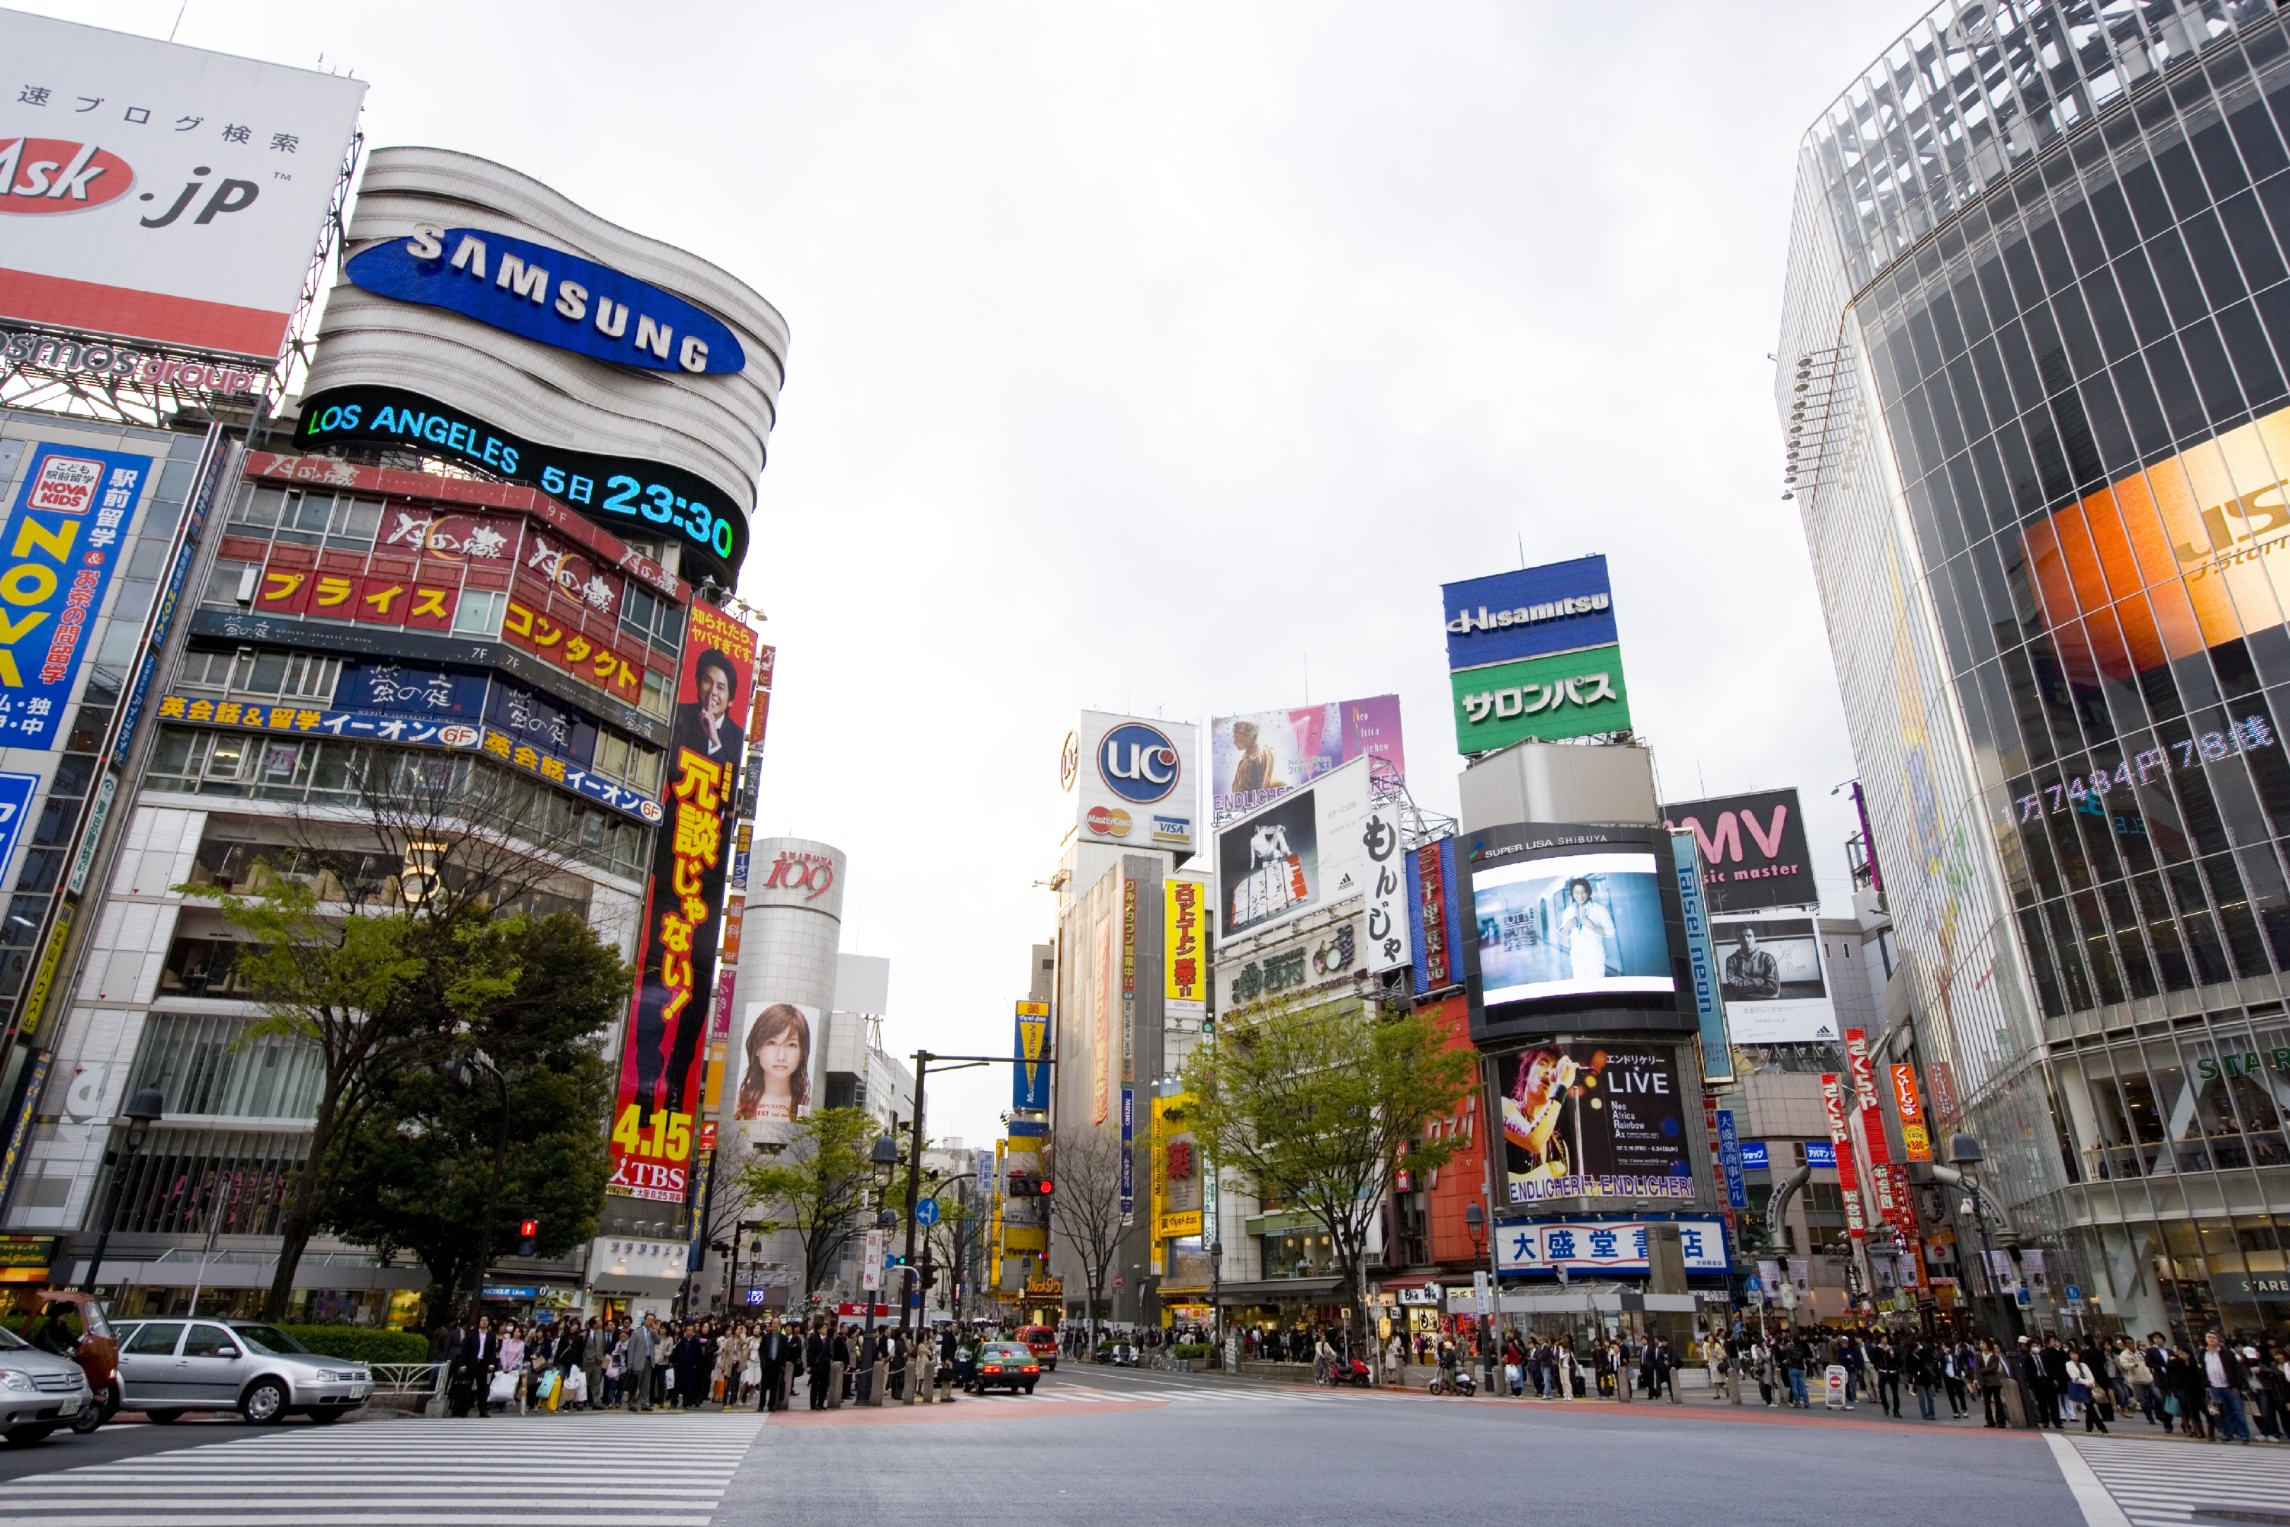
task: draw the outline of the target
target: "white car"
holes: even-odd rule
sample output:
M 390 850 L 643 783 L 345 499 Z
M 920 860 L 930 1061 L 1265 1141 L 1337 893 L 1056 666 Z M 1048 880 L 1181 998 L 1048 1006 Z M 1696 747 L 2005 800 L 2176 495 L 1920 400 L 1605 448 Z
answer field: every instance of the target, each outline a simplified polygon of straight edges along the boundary
M 0 1434 L 11 1444 L 26 1445 L 42 1441 L 53 1431 L 72 1422 L 94 1399 L 78 1362 L 33 1346 L 0 1326 Z
M 118 1362 L 121 1408 L 141 1411 L 154 1423 L 171 1423 L 190 1410 L 236 1409 L 250 1424 L 269 1425 L 297 1412 L 326 1425 L 367 1404 L 373 1389 L 370 1371 L 364 1363 L 313 1355 L 289 1334 L 262 1322 L 170 1319 L 148 1319 L 122 1329 Z

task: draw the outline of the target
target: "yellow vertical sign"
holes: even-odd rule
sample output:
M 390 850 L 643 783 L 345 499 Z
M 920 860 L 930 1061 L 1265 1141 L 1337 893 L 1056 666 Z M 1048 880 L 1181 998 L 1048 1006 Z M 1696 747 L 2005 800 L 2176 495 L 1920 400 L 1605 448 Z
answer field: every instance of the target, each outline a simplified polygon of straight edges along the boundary
M 1206 922 L 1205 883 L 1198 881 L 1172 877 L 1164 881 L 1164 998 L 1167 1005 L 1199 1008 L 1205 1004 L 1206 980 Z
M 1050 1009 L 1047 1003 L 1019 1002 L 1016 1006 L 1015 1029 L 1017 1063 L 1013 1067 L 1012 1108 L 1019 1110 L 1046 1110 L 1050 1105 L 1050 1067 L 1043 1063 Z

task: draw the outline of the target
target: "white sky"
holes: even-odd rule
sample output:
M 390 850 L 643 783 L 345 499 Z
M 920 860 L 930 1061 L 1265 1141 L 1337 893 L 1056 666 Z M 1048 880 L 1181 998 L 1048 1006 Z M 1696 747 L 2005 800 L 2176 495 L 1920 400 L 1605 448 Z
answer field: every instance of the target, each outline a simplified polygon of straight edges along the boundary
M 450 146 L 525 170 L 614 222 L 684 246 L 741 276 L 787 315 L 794 343 L 742 593 L 767 611 L 780 658 L 758 831 L 829 839 L 852 855 L 844 947 L 894 959 L 888 1047 L 1006 1053 L 1031 941 L 1049 937 L 1057 845 L 1073 809 L 1056 781 L 1059 744 L 1084 705 L 1180 719 L 1399 691 L 1417 800 L 1452 814 L 1457 796 L 1437 585 L 1530 562 L 1608 554 L 1636 725 L 1652 743 L 1668 797 L 1798 784 L 1829 911 L 1844 911 L 1851 759 L 1795 506 L 1783 503 L 1771 374 L 1796 145 L 1807 123 L 1921 11 L 1912 3 L 1287 5 L 287 4 L 188 0 L 178 41 L 288 64 L 347 69 L 368 80 L 367 142 Z M 990 1141 L 1009 1092 L 998 1068 L 934 1086 L 929 1133 Z M 15 0 L 23 8 L 164 38 L 180 0 Z

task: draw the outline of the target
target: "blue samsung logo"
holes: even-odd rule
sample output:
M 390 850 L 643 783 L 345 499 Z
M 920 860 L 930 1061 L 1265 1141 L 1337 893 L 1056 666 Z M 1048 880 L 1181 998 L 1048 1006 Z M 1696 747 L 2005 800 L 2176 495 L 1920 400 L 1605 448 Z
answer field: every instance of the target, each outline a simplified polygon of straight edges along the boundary
M 383 297 L 441 308 L 537 342 L 612 363 L 651 370 L 716 375 L 740 372 L 745 366 L 744 350 L 728 326 L 694 305 L 645 282 L 566 252 L 489 230 L 417 225 L 412 237 L 387 241 L 359 253 L 347 263 L 351 283 Z

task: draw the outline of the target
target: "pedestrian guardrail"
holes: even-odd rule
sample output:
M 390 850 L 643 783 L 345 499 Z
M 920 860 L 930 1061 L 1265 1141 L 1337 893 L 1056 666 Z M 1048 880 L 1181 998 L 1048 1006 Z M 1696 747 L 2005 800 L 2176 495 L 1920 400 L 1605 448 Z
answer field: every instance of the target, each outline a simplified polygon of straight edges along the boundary
M 375 1395 L 429 1396 L 441 1391 L 445 1363 L 420 1363 L 371 1363 L 367 1365 L 373 1380 Z

